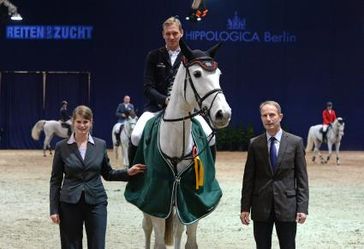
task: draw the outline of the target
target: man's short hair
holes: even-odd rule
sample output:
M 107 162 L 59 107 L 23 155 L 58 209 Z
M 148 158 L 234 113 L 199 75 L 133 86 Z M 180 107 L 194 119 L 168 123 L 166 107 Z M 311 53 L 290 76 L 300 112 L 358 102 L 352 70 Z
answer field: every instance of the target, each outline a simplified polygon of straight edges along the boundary
M 164 31 L 165 27 L 170 25 L 175 24 L 177 25 L 181 33 L 183 31 L 182 29 L 182 25 L 180 21 L 177 17 L 173 16 L 171 17 L 170 17 L 164 21 L 162 27 Z
M 267 100 L 261 103 L 259 109 L 261 113 L 261 111 L 263 106 L 268 104 L 271 105 L 275 106 L 279 114 L 281 113 L 281 107 L 278 102 L 270 100 Z

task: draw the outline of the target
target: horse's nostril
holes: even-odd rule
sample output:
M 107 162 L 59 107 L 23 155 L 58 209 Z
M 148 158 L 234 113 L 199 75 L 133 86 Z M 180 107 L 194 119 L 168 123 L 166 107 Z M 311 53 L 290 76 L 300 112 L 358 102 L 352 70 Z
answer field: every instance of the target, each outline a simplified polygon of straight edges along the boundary
M 220 120 L 223 119 L 224 116 L 222 111 L 220 109 L 216 114 L 215 116 L 216 120 Z

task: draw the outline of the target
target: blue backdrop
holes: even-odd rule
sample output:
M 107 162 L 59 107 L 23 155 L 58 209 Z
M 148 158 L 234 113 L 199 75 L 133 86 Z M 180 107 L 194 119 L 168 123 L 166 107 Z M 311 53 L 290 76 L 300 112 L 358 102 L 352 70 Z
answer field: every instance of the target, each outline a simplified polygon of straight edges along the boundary
M 95 114 L 94 134 L 105 139 L 111 144 L 111 130 L 116 119 L 113 113 L 125 94 L 131 95 L 133 104 L 142 112 L 144 102 L 142 82 L 145 55 L 151 49 L 163 45 L 161 34 L 161 23 L 170 15 L 180 15 L 185 33 L 184 38 L 192 48 L 206 49 L 219 41 L 225 42 L 216 56 L 223 74 L 221 80 L 222 87 L 233 110 L 232 125 L 253 125 L 257 134 L 262 131 L 258 109 L 259 103 L 267 99 L 273 99 L 281 103 L 284 115 L 283 125 L 292 132 L 305 138 L 310 125 L 321 123 L 321 113 L 327 100 L 332 101 L 337 114 L 346 120 L 346 131 L 342 145 L 342 149 L 363 150 L 364 144 L 361 140 L 364 136 L 362 109 L 362 99 L 364 95 L 364 69 L 363 65 L 364 51 L 364 9 L 360 0 L 342 1 L 338 0 L 304 1 L 280 0 L 206 0 L 209 11 L 207 17 L 200 22 L 194 23 L 184 20 L 192 1 L 171 0 L 167 1 L 80 1 L 63 0 L 45 1 L 37 0 L 29 1 L 11 0 L 25 19 L 19 24 L 2 19 L 0 33 L 0 71 L 79 71 L 91 73 L 90 104 Z M 58 118 L 58 104 L 63 99 L 69 100 L 71 109 L 80 103 L 77 94 L 64 92 L 64 97 L 54 92 L 53 100 L 56 106 L 51 108 L 48 102 L 43 107 L 38 98 L 40 87 L 33 76 L 29 78 L 29 88 L 22 94 L 32 96 L 14 102 L 8 94 L 9 85 L 2 76 L 0 125 L 8 123 L 0 128 L 6 134 L 10 121 L 17 118 L 25 100 L 29 103 L 21 114 L 29 116 L 17 138 L 25 141 L 4 147 L 17 148 L 34 148 L 40 145 L 30 142 L 30 128 L 34 120 L 42 118 Z M 52 36 L 41 36 L 40 28 L 46 30 L 52 27 Z M 88 30 L 76 31 L 76 36 L 72 36 L 72 28 L 83 27 Z M 19 27 L 13 25 L 31 26 L 32 30 Z

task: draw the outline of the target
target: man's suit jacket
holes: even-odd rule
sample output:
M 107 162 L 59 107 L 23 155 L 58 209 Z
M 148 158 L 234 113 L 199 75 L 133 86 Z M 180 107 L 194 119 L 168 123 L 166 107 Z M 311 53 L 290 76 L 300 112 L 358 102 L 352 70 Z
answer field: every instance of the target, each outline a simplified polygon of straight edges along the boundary
M 93 136 L 94 144 L 88 142 L 84 161 L 80 154 L 76 143 L 68 144 L 66 139 L 57 143 L 54 156 L 50 181 L 50 214 L 59 214 L 59 201 L 69 203 L 77 203 L 80 199 L 82 192 L 84 192 L 86 204 L 97 204 L 106 201 L 107 197 L 101 178 L 101 174 L 105 180 L 112 181 L 127 181 L 129 178 L 126 169 L 118 170 L 113 170 L 110 164 L 107 154 L 105 141 L 94 137 Z
M 295 221 L 296 213 L 300 212 L 308 214 L 308 201 L 309 197 L 308 180 L 303 142 L 301 138 L 289 133 L 283 131 L 279 147 L 277 164 L 275 172 L 273 172 L 270 163 L 268 149 L 267 138 L 265 133 L 253 139 L 249 146 L 248 155 L 245 167 L 242 190 L 241 205 L 241 211 L 251 212 L 251 216 L 254 221 L 265 221 L 269 219 L 273 206 L 277 220 L 285 222 Z
M 118 118 L 118 122 L 122 123 L 123 122 L 126 120 L 126 117 L 123 117 L 122 114 L 128 114 L 133 110 L 134 112 L 134 107 L 132 103 L 127 104 L 127 107 L 124 103 L 120 103 L 117 108 L 115 114 Z
M 182 53 L 180 52 L 172 66 L 168 52 L 165 46 L 160 48 L 153 50 L 149 52 L 146 58 L 144 74 L 144 94 L 147 99 L 144 109 L 144 111 L 156 112 L 162 110 L 165 106 L 165 100 L 167 97 L 169 84 L 173 83 L 176 74 L 181 62 Z

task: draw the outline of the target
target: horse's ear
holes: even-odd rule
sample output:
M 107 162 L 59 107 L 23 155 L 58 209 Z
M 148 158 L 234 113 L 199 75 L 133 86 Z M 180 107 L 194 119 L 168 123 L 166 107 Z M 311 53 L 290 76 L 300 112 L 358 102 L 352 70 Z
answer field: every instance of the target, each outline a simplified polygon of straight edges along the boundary
M 180 39 L 179 43 L 181 50 L 182 54 L 188 59 L 186 60 L 191 60 L 193 58 L 192 51 L 185 42 L 181 39 Z
M 206 51 L 212 59 L 213 58 L 214 58 L 217 51 L 221 46 L 222 44 L 222 42 L 219 42 L 219 43 L 215 45 L 208 50 Z

